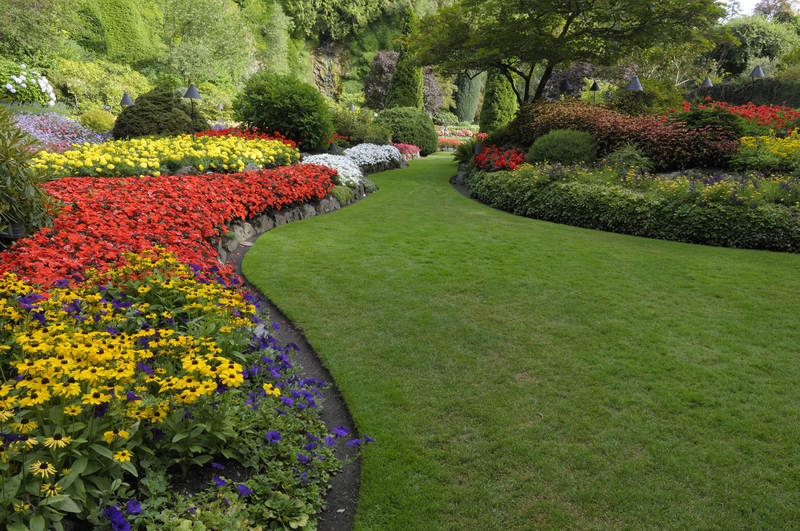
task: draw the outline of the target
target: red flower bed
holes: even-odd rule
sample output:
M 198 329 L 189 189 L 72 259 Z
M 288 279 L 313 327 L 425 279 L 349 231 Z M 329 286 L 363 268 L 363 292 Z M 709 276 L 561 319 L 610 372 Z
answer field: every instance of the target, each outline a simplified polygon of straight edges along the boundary
M 288 139 L 276 131 L 271 135 L 264 133 L 259 133 L 257 128 L 231 128 L 215 130 L 208 130 L 196 133 L 195 136 L 221 137 L 228 136 L 234 136 L 251 139 L 276 140 L 296 149 L 299 143 Z
M 473 165 L 478 167 L 487 172 L 495 171 L 516 170 L 524 161 L 525 153 L 509 147 L 499 147 L 493 144 L 491 147 L 485 146 L 479 155 L 475 156 Z
M 702 109 L 707 108 L 714 108 L 737 114 L 746 118 L 756 125 L 772 127 L 779 131 L 783 132 L 790 133 L 800 117 L 800 112 L 794 110 L 785 106 L 763 105 L 757 106 L 751 102 L 744 105 L 735 106 L 722 101 L 712 102 L 710 97 L 706 97 L 708 103 L 696 105 L 696 108 Z M 681 109 L 673 108 L 663 116 L 664 121 L 670 113 L 679 113 L 688 112 L 692 107 L 689 102 L 681 102 Z
M 463 142 L 455 139 L 439 138 L 439 148 L 455 148 L 464 143 Z
M 55 218 L 53 228 L 43 229 L 32 236 L 18 241 L 10 250 L 0 253 L 0 272 L 13 271 L 25 280 L 47 286 L 92 267 L 102 271 L 124 262 L 121 252 L 136 252 L 161 247 L 175 254 L 181 262 L 207 268 L 217 266 L 216 251 L 210 242 L 211 238 L 226 232 L 225 221 L 252 218 L 269 209 L 273 209 L 314 198 L 322 198 L 334 188 L 331 179 L 336 170 L 316 165 L 293 165 L 270 170 L 232 174 L 212 174 L 193 176 L 130 177 L 117 179 L 80 177 L 66 178 L 42 185 L 46 191 L 64 203 L 63 211 Z

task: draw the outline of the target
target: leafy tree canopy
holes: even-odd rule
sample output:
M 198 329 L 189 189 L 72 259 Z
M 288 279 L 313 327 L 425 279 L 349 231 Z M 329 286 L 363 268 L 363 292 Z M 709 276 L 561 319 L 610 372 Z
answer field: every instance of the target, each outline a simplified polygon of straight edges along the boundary
M 27 61 L 49 59 L 41 56 L 55 55 L 66 46 L 68 35 L 79 27 L 79 22 L 76 12 L 78 7 L 77 0 L 0 0 L 0 11 L 2 18 L 0 25 L 0 55 L 17 60 Z
M 382 0 L 284 0 L 284 10 L 291 17 L 295 24 L 295 28 L 306 36 L 317 35 L 321 36 L 323 40 L 339 40 L 365 26 L 380 16 L 383 5 Z
M 726 11 L 714 0 L 666 0 L 658 2 L 638 0 L 460 0 L 453 7 L 442 9 L 435 15 L 422 20 L 417 29 L 405 42 L 420 64 L 440 65 L 453 73 L 475 68 L 481 70 L 494 66 L 500 69 L 511 84 L 517 76 L 522 88 L 516 91 L 518 102 L 530 101 L 535 65 L 544 64 L 544 71 L 538 82 L 533 99 L 541 99 L 544 88 L 554 68 L 578 61 L 607 65 L 629 54 L 634 49 L 646 49 L 660 43 L 680 43 L 691 39 L 700 32 L 711 28 Z

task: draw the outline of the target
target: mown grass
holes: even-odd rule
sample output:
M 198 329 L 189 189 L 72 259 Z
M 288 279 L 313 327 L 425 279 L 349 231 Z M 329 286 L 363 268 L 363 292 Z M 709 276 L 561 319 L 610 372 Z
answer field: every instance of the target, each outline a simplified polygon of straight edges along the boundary
M 263 236 L 244 259 L 245 274 L 302 327 L 341 389 L 360 430 L 379 441 L 365 449 L 356 530 L 619 529 L 790 529 L 800 527 L 799 418 L 800 256 L 706 247 L 643 239 L 539 222 L 492 210 L 458 194 L 447 182 L 456 170 L 450 154 L 442 153 L 412 162 L 409 168 L 371 176 L 381 189 L 374 196 L 335 213 L 284 226 Z

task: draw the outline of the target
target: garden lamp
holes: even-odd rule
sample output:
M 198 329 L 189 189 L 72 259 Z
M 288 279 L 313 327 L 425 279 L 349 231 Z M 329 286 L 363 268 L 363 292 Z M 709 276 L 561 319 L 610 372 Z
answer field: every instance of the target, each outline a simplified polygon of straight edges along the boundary
M 187 91 L 183 97 L 191 99 L 192 111 L 192 118 L 191 116 L 193 134 L 195 133 L 194 118 L 194 99 L 202 99 L 195 85 L 191 83 Z
M 125 107 L 134 106 L 134 103 L 128 94 L 128 93 L 125 92 L 122 99 L 120 103 L 121 106 Z M 126 130 L 126 137 L 129 137 L 128 124 L 128 120 L 127 115 L 125 120 Z
M 217 107 L 219 110 L 223 110 L 223 107 L 222 103 L 219 103 Z
M 752 78 L 754 83 L 756 77 L 757 78 L 764 78 L 765 76 L 762 69 L 760 65 L 757 65 L 752 72 L 748 77 Z
M 475 145 L 474 155 L 479 155 L 482 151 L 482 143 L 481 141 L 477 141 Z
M 633 76 L 632 79 L 626 87 L 625 90 L 628 91 L 642 92 L 643 88 L 638 79 L 638 76 Z
M 349 108 L 350 113 L 351 112 L 355 112 L 356 110 L 356 109 L 354 105 L 355 104 L 351 104 Z
M 711 81 L 709 76 L 706 76 L 704 81 L 703 82 L 700 86 L 702 88 L 709 88 L 713 87 L 713 85 Z
M 600 91 L 600 87 L 596 81 L 595 80 L 589 90 L 595 93 L 593 96 L 593 102 L 596 103 L 596 91 Z
M 328 152 L 332 154 L 338 155 L 339 152 L 337 147 L 335 143 L 333 142 L 331 142 L 329 147 Z
M 560 86 L 560 90 L 563 92 L 567 93 L 572 91 L 572 87 L 568 80 L 566 78 L 561 82 Z

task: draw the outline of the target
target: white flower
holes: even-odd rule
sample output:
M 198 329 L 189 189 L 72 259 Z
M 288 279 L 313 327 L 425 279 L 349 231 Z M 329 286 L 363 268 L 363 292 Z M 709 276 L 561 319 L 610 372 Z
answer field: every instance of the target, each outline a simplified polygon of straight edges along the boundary
M 50 100 L 54 102 L 56 100 L 56 96 L 51 92 L 49 94 Z
M 5 88 L 10 91 L 11 90 L 13 90 L 13 86 L 9 83 L 5 85 Z
M 27 68 L 26 67 L 26 65 L 24 64 L 20 64 L 20 67 L 23 69 Z
M 23 88 L 27 88 L 27 85 L 25 83 L 21 83 L 21 87 Z
M 20 76 L 19 77 L 18 79 L 24 82 L 25 81 L 27 80 L 26 76 L 24 74 Z
M 51 100 L 47 102 L 47 105 L 52 107 L 52 105 L 53 107 L 55 102 Z
M 15 83 L 19 83 L 20 81 L 20 79 L 16 76 L 12 75 L 11 78 Z
M 390 145 L 360 144 L 354 147 L 344 150 L 344 155 L 354 160 L 360 166 L 367 166 L 380 163 L 394 161 L 399 162 L 403 159 L 398 149 Z
M 357 187 L 361 181 L 362 173 L 360 169 L 352 160 L 347 157 L 339 155 L 323 154 L 308 156 L 303 159 L 302 164 L 313 164 L 322 165 L 337 170 L 339 175 L 339 179 L 342 184 L 351 187 Z
M 15 94 L 17 92 L 16 89 L 12 88 L 10 89 L 9 89 L 12 94 Z

